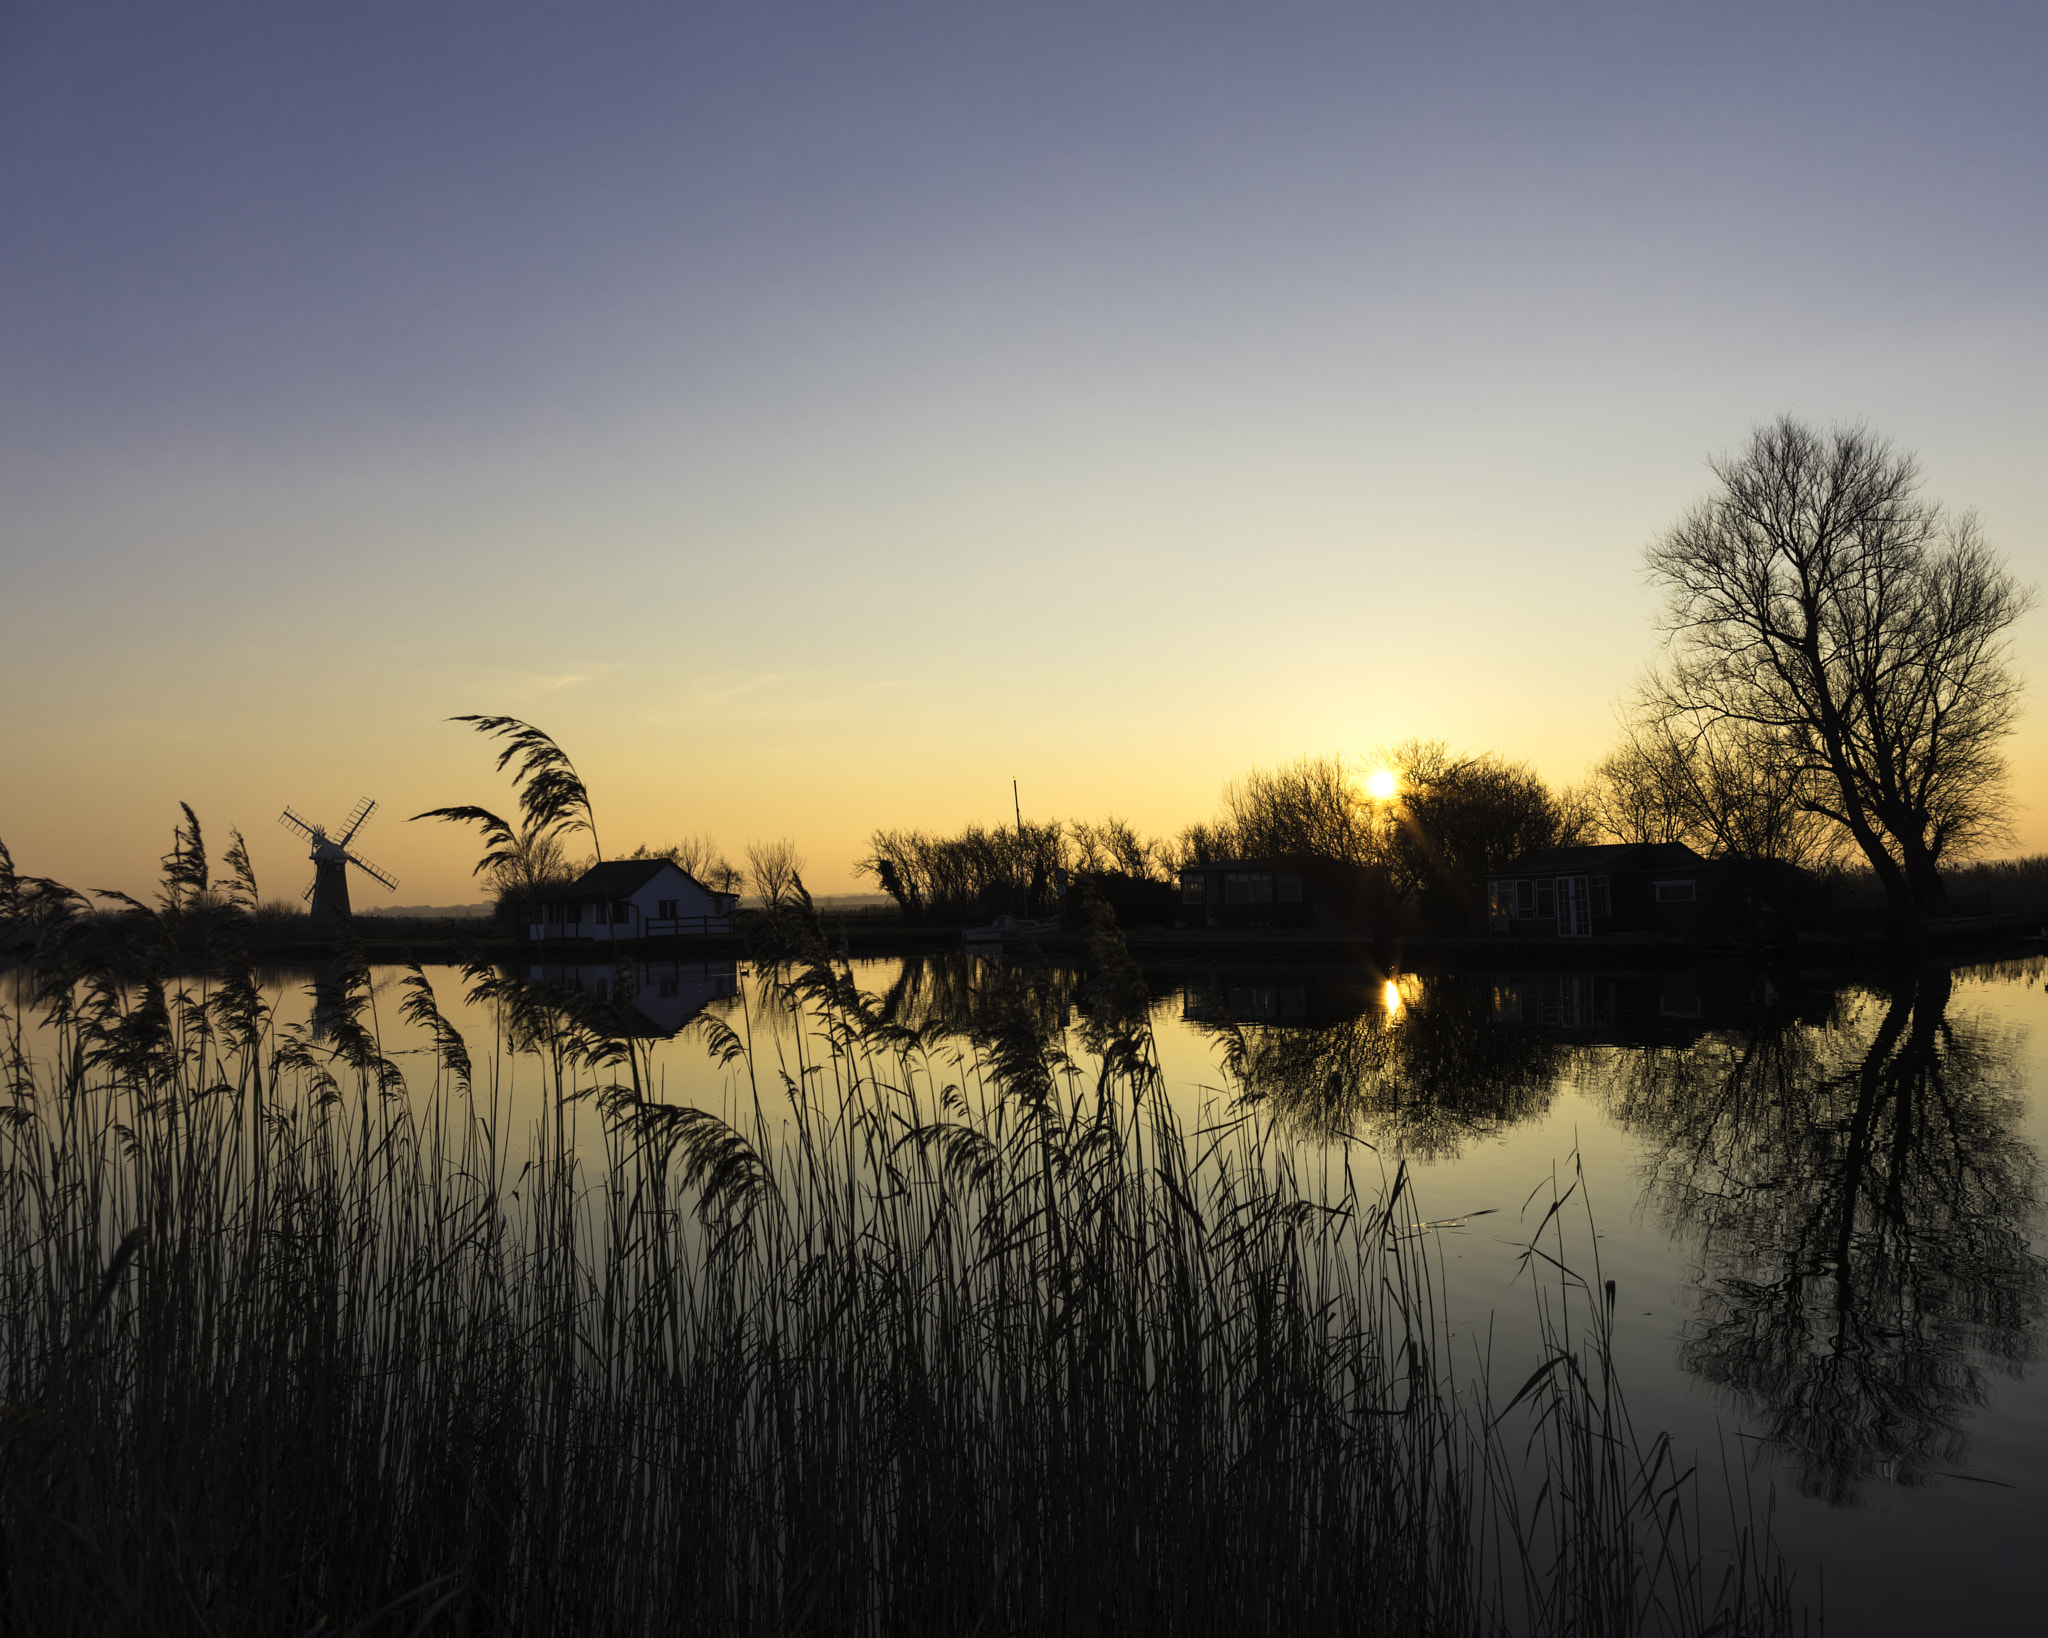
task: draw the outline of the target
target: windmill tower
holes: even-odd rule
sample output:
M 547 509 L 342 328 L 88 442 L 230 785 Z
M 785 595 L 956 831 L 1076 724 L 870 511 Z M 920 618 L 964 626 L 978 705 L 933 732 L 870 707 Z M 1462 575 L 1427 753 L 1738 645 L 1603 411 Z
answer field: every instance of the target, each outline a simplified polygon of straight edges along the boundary
M 352 917 L 346 872 L 350 863 L 392 891 L 398 886 L 395 879 L 349 848 L 349 844 L 378 804 L 367 798 L 358 803 L 345 820 L 338 839 L 329 836 L 324 826 L 307 821 L 287 806 L 280 818 L 281 825 L 304 836 L 310 843 L 310 857 L 315 867 L 314 879 L 304 895 L 311 903 L 312 919 L 316 929 L 340 931 L 348 926 Z

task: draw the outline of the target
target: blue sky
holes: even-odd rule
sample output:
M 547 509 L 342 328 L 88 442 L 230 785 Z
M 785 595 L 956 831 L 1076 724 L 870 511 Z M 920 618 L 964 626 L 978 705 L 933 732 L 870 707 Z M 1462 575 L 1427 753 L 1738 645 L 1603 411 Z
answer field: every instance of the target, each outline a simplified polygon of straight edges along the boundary
M 1612 705 L 1654 650 L 1640 548 L 1707 486 L 1704 460 L 1777 413 L 1867 422 L 1921 454 L 1933 493 L 1973 507 L 2026 579 L 2043 578 L 2043 17 L 2039 7 L 630 6 L 0 5 L 0 697 L 7 702 L 0 832 L 23 867 L 116 886 L 142 879 L 181 799 L 250 833 L 270 882 L 295 893 L 304 870 L 273 815 L 381 796 L 390 815 L 501 792 L 450 713 L 508 711 L 550 727 L 586 767 L 619 839 L 796 837 L 821 888 L 843 888 L 869 829 L 1001 819 L 1014 776 L 1038 815 L 1119 812 L 1155 831 L 1207 814 L 1222 781 L 1258 763 L 1424 735 L 1528 758 L 1556 782 L 1577 780 L 1612 736 Z M 420 900 L 467 894 L 462 844 L 382 816 L 366 842 Z M 2022 845 L 2048 849 L 2048 762 L 2037 717 L 2013 745 Z M 2030 676 L 2048 648 L 2038 615 L 2017 636 Z

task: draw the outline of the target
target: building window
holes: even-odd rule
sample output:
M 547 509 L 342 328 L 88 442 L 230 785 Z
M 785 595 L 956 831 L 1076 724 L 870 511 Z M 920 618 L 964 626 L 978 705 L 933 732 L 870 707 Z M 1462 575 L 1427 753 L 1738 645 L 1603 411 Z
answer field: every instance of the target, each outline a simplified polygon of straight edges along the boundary
M 670 920 L 677 919 L 677 900 L 660 900 L 657 907 L 659 919 Z
M 1489 884 L 1489 908 L 1492 915 L 1498 917 L 1511 917 L 1515 914 L 1516 898 L 1516 884 L 1508 881 L 1494 881 Z
M 1612 912 L 1609 877 L 1595 875 L 1591 880 L 1592 913 L 1599 916 L 1610 916 Z
M 1514 883 L 1514 914 L 1520 917 L 1533 917 L 1536 913 L 1536 883 L 1532 880 L 1522 880 Z
M 552 902 L 547 907 L 547 919 L 550 923 L 565 924 L 578 924 L 582 919 L 582 905 L 577 902 Z
M 1182 896 L 1184 905 L 1200 905 L 1204 903 L 1206 890 L 1204 877 L 1199 874 L 1190 873 L 1182 876 Z
M 1693 902 L 1696 898 L 1696 883 L 1692 880 L 1660 881 L 1655 883 L 1655 902 L 1662 903 Z
M 1286 904 L 1298 904 L 1303 902 L 1303 885 L 1301 876 L 1292 874 L 1283 874 L 1275 877 L 1275 894 L 1276 902 Z
M 630 918 L 630 907 L 624 903 L 616 903 L 611 906 L 610 919 L 615 924 L 627 923 Z
M 1534 883 L 1535 895 L 1535 916 L 1540 919 L 1554 918 L 1557 914 L 1555 878 L 1541 878 Z
M 1270 904 L 1273 900 L 1273 879 L 1271 875 L 1260 873 L 1227 873 L 1225 883 L 1225 904 Z

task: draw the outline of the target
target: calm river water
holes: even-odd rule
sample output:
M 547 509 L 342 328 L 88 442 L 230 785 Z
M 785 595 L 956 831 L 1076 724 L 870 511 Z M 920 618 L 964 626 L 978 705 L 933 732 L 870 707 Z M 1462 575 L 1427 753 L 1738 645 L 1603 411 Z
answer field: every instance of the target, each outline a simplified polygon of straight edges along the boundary
M 1356 967 L 1148 969 L 1160 1055 L 1173 1100 L 1192 1115 L 1224 1098 L 1223 1047 L 1234 1039 L 1261 1094 L 1305 1152 L 1347 1142 L 1414 1173 L 1427 1217 L 1464 1222 L 1440 1233 L 1454 1329 L 1477 1350 L 1524 1325 L 1532 1296 L 1516 1279 L 1517 1252 L 1551 1197 L 1551 1179 L 1584 1171 L 1603 1275 L 1619 1284 L 1618 1360 L 1639 1431 L 1667 1430 L 1703 1463 L 1775 1488 L 1777 1535 L 1807 1589 L 1822 1587 L 1831 1628 L 1856 1634 L 2036 1625 L 2048 1466 L 2048 1372 L 2036 1362 L 2048 1281 L 2041 1162 L 2048 1149 L 2048 964 L 2031 960 L 1839 985 L 1741 970 L 1645 974 L 1546 972 L 1387 978 Z M 720 1105 L 736 1092 L 688 1022 L 708 1012 L 751 1032 L 759 1055 L 791 1050 L 796 1030 L 745 964 L 644 963 L 632 974 L 663 1097 Z M 1017 978 L 998 958 L 958 956 L 856 963 L 856 980 L 910 1024 L 963 1023 L 989 990 Z M 377 969 L 376 1021 L 399 1063 L 429 1068 L 428 1046 L 398 1020 L 398 969 Z M 463 1003 L 455 971 L 429 969 L 449 1018 L 486 1052 L 492 1023 Z M 310 974 L 271 974 L 282 1020 L 308 1015 Z M 548 969 L 547 977 L 595 988 L 616 981 L 611 966 Z M 1041 971 L 1057 1011 L 1082 975 Z M 541 1092 L 513 1084 L 513 1110 L 537 1116 Z

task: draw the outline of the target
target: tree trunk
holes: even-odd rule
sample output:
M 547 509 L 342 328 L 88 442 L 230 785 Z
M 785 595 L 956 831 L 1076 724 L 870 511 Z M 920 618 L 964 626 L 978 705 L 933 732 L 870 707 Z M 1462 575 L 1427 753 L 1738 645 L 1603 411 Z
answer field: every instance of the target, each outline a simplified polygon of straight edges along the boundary
M 1913 834 L 1901 837 L 1904 870 L 1913 902 L 1922 913 L 1935 914 L 1946 908 L 1946 889 L 1934 858 L 1919 835 Z

